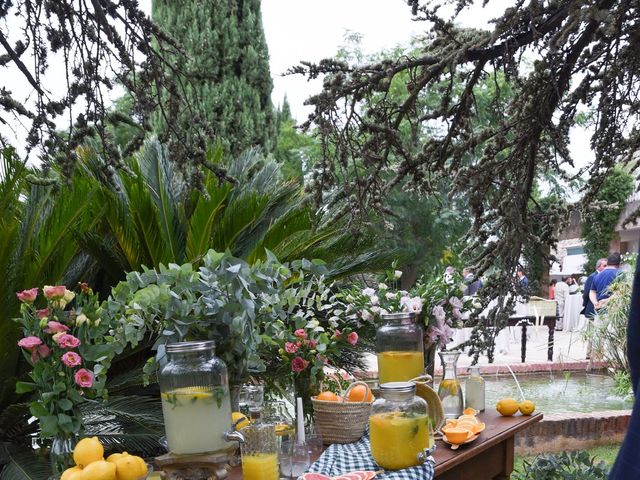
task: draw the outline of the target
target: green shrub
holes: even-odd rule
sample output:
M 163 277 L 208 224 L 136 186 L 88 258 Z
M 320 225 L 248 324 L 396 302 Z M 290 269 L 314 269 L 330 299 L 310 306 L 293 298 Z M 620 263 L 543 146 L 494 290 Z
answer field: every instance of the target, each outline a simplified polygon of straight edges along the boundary
M 606 479 L 608 475 L 608 470 L 604 461 L 596 462 L 595 457 L 591 457 L 587 451 L 578 451 L 576 452 L 563 452 L 559 454 L 554 454 L 540 455 L 536 457 L 531 461 L 525 460 L 522 465 L 522 471 L 515 474 L 511 477 L 515 480 L 595 480 Z

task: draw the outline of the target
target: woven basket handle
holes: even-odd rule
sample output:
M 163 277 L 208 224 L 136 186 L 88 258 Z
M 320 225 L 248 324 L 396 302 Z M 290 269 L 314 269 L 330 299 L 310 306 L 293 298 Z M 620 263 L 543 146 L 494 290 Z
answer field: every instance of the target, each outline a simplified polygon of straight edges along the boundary
M 364 385 L 366 389 L 365 395 L 365 399 L 361 402 L 350 402 L 353 403 L 368 403 L 370 402 L 366 402 L 366 399 L 369 395 L 369 393 L 372 393 L 370 388 L 368 384 L 366 382 L 360 381 L 356 381 L 352 383 L 351 383 L 347 389 L 342 397 L 342 403 L 346 403 L 347 402 L 347 398 L 351 390 L 356 386 L 360 385 Z
M 340 376 L 335 372 L 330 372 L 329 374 L 328 372 L 320 383 L 320 390 L 324 392 L 324 380 L 328 378 L 333 379 L 337 385 L 338 390 L 339 388 L 339 393 L 341 397 L 344 397 L 345 393 L 343 388 L 342 386 L 342 382 Z

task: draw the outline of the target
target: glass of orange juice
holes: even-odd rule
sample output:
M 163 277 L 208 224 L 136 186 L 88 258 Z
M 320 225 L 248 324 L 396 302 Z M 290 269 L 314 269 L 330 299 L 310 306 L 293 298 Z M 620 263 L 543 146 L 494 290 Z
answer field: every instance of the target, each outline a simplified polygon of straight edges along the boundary
M 244 427 L 241 431 L 244 437 L 244 443 L 241 443 L 241 451 L 243 478 L 246 480 L 279 480 L 278 447 L 277 437 L 275 428 L 273 424 L 265 423 L 257 423 Z

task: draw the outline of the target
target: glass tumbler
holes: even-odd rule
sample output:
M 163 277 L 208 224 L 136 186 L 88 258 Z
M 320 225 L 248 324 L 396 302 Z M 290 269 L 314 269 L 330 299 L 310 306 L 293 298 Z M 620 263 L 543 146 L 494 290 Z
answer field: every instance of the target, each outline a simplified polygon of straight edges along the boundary
M 244 480 L 279 480 L 278 445 L 275 429 L 273 424 L 263 423 L 257 423 L 244 427 L 241 431 L 244 437 L 244 443 L 241 443 L 241 455 L 243 476 Z

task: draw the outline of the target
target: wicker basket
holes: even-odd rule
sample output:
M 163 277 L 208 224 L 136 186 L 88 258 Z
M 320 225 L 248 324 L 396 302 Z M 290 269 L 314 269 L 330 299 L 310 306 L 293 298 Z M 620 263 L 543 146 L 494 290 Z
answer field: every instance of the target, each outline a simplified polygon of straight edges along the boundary
M 356 442 L 362 437 L 368 424 L 369 417 L 371 409 L 371 402 L 349 402 L 346 400 L 351 389 L 357 385 L 364 385 L 369 393 L 371 391 L 369 387 L 365 382 L 357 381 L 350 385 L 344 394 L 341 391 L 342 402 L 318 400 L 311 396 L 314 412 L 314 417 L 315 425 L 322 438 L 324 444 L 329 444 L 336 443 L 343 444 Z

